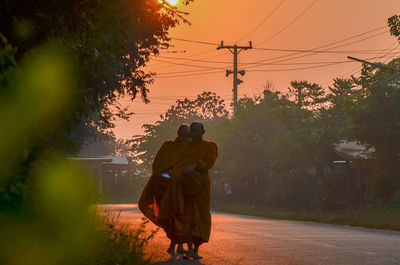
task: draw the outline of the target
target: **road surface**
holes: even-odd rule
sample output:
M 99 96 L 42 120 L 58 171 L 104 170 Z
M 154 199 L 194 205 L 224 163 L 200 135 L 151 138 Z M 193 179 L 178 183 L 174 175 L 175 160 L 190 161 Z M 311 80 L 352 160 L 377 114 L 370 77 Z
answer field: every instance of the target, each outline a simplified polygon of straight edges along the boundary
M 155 265 L 180 264 L 228 265 L 230 264 L 251 265 L 360 265 L 400 265 L 400 232 L 370 229 L 337 225 L 322 224 L 311 222 L 287 221 L 229 214 L 213 213 L 210 243 L 202 245 L 199 252 L 204 257 L 199 261 L 189 261 L 181 259 L 171 260 L 165 251 L 169 243 L 163 231 L 160 231 L 148 246 L 147 253 Z M 142 216 L 135 205 L 103 205 L 103 207 L 113 211 L 121 211 L 121 218 L 126 221 L 140 224 Z

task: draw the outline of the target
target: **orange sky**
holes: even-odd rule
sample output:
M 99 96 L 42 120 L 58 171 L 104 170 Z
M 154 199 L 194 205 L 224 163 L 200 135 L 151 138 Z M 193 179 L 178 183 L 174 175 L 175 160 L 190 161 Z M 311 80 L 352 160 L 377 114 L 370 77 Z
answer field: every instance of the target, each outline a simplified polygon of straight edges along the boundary
M 114 131 L 117 137 L 126 139 L 143 132 L 141 125 L 148 123 L 154 123 L 177 99 L 192 98 L 203 91 L 213 91 L 226 100 L 228 107 L 232 97 L 232 75 L 225 77 L 225 69 L 232 69 L 233 55 L 227 50 L 215 50 L 222 39 L 226 45 L 248 45 L 248 41 L 253 41 L 253 48 L 267 48 L 308 50 L 348 38 L 385 26 L 389 17 L 400 12 L 400 0 L 256 0 L 250 1 L 228 0 L 196 0 L 186 8 L 178 3 L 179 8 L 190 13 L 189 19 L 193 25 L 181 25 L 169 32 L 171 37 L 214 43 L 215 45 L 200 44 L 175 40 L 171 41 L 174 46 L 150 63 L 147 69 L 159 73 L 153 85 L 149 86 L 149 104 L 142 103 L 140 98 L 130 103 L 128 99 L 121 99 L 122 106 L 129 106 L 129 110 L 135 112 L 129 122 L 117 121 Z M 251 49 L 240 53 L 238 58 L 239 70 L 249 68 L 244 76 L 239 78 L 244 81 L 239 87 L 238 96 L 260 94 L 266 81 L 271 81 L 277 90 L 286 92 L 291 80 L 306 80 L 319 83 L 325 87 L 330 86 L 333 77 L 346 77 L 353 73 L 357 74 L 362 64 L 355 62 L 341 63 L 323 67 L 299 70 L 292 69 L 320 66 L 322 64 L 309 64 L 319 62 L 336 62 L 349 61 L 345 58 L 349 55 L 360 58 L 383 57 L 371 61 L 388 61 L 390 57 L 400 53 L 400 48 L 395 38 L 384 32 L 386 28 L 371 32 L 362 36 L 319 49 L 322 50 L 355 42 L 355 43 L 333 49 L 339 53 L 319 53 L 295 59 L 292 57 L 303 56 L 310 53 L 299 53 L 290 57 L 272 60 L 271 58 L 286 55 L 292 52 L 282 52 Z M 239 65 L 269 59 L 264 65 Z M 275 8 L 274 14 L 270 15 Z M 208 61 L 201 62 L 195 60 Z

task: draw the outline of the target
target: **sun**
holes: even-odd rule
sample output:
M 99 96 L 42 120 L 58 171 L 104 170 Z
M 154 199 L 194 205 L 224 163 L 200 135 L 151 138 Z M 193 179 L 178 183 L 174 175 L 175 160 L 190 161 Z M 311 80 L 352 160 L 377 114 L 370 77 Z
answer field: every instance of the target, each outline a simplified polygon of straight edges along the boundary
M 173 6 L 177 4 L 178 2 L 178 0 L 166 0 L 166 2 L 167 2 Z

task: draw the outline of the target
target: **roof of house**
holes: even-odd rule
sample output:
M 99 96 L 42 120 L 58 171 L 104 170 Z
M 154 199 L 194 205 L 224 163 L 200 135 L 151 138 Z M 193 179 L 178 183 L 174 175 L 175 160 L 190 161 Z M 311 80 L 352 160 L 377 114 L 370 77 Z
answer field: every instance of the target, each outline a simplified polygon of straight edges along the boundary
M 127 156 L 98 156 L 94 157 L 76 157 L 70 158 L 71 160 L 88 162 L 92 161 L 93 162 L 100 162 L 106 164 L 113 164 L 124 165 L 128 165 L 129 163 Z
M 362 159 L 366 159 L 371 158 L 372 153 L 376 152 L 375 151 L 374 147 L 370 148 L 369 148 L 365 145 L 359 143 L 355 141 L 348 141 L 342 140 L 341 142 L 335 145 L 335 149 L 338 154 L 343 156 L 348 159 L 355 158 Z
M 127 156 L 104 156 L 104 158 L 110 158 L 113 160 L 107 164 L 113 164 L 128 165 L 129 163 Z

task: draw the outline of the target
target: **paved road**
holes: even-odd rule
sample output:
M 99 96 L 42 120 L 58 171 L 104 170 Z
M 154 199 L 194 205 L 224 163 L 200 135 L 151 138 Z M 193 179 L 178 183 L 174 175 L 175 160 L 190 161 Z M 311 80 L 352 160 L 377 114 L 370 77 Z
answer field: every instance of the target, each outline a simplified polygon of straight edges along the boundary
M 204 258 L 198 262 L 188 261 L 181 259 L 169 260 L 169 256 L 165 253 L 168 243 L 163 231 L 159 232 L 146 251 L 156 265 L 177 264 L 191 264 L 220 265 L 238 264 L 243 265 L 339 265 L 400 265 L 400 232 L 359 228 L 337 225 L 321 224 L 310 222 L 286 221 L 236 215 L 213 213 L 212 219 L 213 223 L 210 242 L 201 246 L 200 253 Z M 114 211 L 121 211 L 122 219 L 139 224 L 142 216 L 135 205 L 109 205 L 102 206 Z

